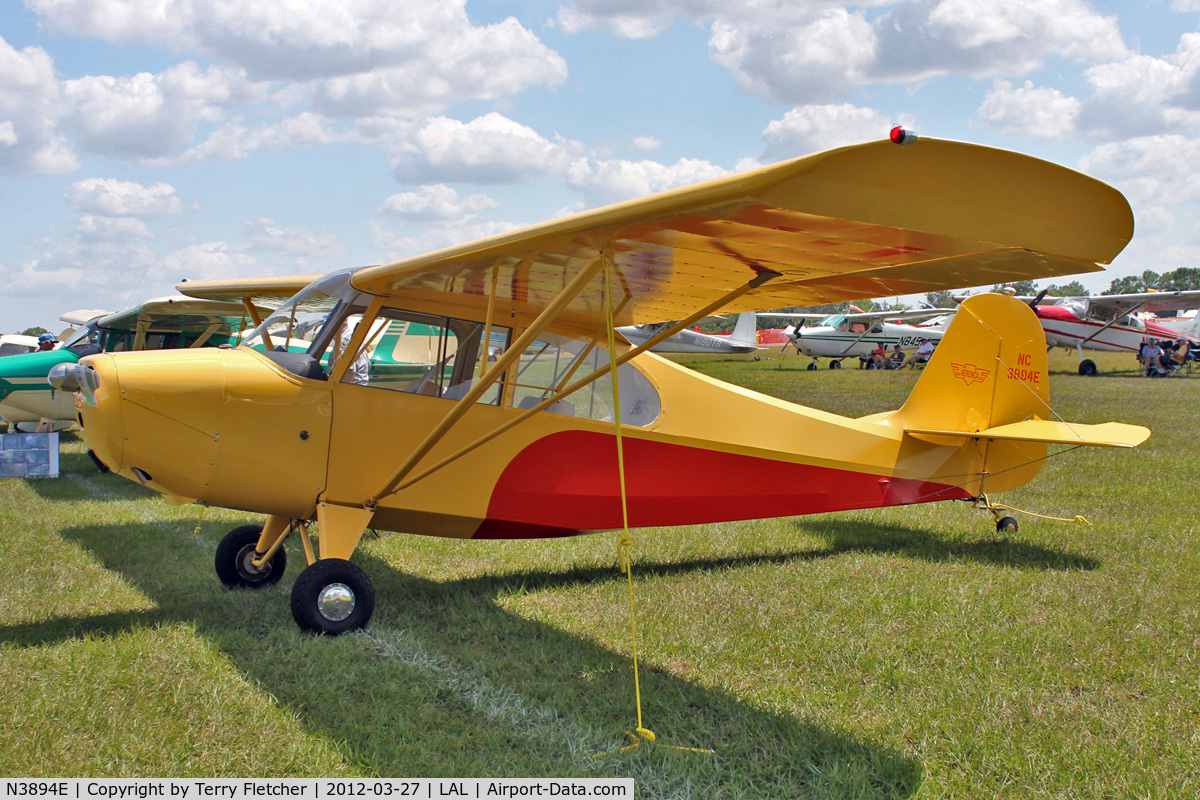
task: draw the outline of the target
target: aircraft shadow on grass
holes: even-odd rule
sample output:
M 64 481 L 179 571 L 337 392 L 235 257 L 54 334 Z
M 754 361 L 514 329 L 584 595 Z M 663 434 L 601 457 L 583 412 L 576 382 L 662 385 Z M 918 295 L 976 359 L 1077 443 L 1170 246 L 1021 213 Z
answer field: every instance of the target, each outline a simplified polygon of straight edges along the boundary
M 135 629 L 186 623 L 223 652 L 252 685 L 261 686 L 318 734 L 341 744 L 355 762 L 380 775 L 507 776 L 528 766 L 505 767 L 507 753 L 522 753 L 517 764 L 545 763 L 548 775 L 580 774 L 635 778 L 641 797 L 677 796 L 686 789 L 700 796 L 800 796 L 824 794 L 885 798 L 908 798 L 922 783 L 919 762 L 896 751 L 810 721 L 758 709 L 723 691 L 700 687 L 665 670 L 642 665 L 641 688 L 645 726 L 658 733 L 660 744 L 715 749 L 716 755 L 679 752 L 655 747 L 592 761 L 588 755 L 622 747 L 636 720 L 629 658 L 590 641 L 502 609 L 496 598 L 513 591 L 623 579 L 614 569 L 589 568 L 477 577 L 439 582 L 417 578 L 360 549 L 354 558 L 372 575 L 379 603 L 367 634 L 322 640 L 296 631 L 286 598 L 304 555 L 289 542 L 290 566 L 279 586 L 256 591 L 224 589 L 212 573 L 212 549 L 181 541 L 178 533 L 149 538 L 142 524 L 66 528 L 59 535 L 91 552 L 105 568 L 118 572 L 156 603 L 153 610 L 74 617 L 0 627 L 0 641 L 33 648 L 85 636 L 116 637 Z M 820 557 L 819 551 L 671 564 L 637 564 L 636 569 L 660 574 Z M 471 699 L 491 693 L 500 698 L 501 712 L 487 711 Z M 203 535 L 213 546 L 224 532 L 209 524 Z M 541 709 L 531 715 L 512 708 Z
M 1022 542 L 999 536 L 976 540 L 961 540 L 942 537 L 927 530 L 892 524 L 865 523 L 845 520 L 807 518 L 796 522 L 797 530 L 826 539 L 829 544 L 823 548 L 675 561 L 656 561 L 634 560 L 635 575 L 664 577 L 695 572 L 829 559 L 845 554 L 870 552 L 895 555 L 937 563 L 954 562 L 973 562 L 988 566 L 1001 566 L 1022 569 L 1091 571 L 1102 566 L 1098 560 L 1060 550 Z M 613 580 L 612 567 L 576 567 L 568 571 L 514 571 L 476 580 L 505 583 L 502 588 L 509 589 L 515 584 L 526 590 L 539 590 Z
M 867 552 L 896 555 L 935 562 L 973 562 L 985 565 L 1047 570 L 1096 570 L 1102 563 L 1093 558 L 1011 539 L 999 533 L 992 537 L 970 540 L 943 537 L 928 530 L 897 525 L 835 519 L 807 519 L 797 521 L 797 529 L 826 539 L 829 543 L 829 555 L 854 552 Z

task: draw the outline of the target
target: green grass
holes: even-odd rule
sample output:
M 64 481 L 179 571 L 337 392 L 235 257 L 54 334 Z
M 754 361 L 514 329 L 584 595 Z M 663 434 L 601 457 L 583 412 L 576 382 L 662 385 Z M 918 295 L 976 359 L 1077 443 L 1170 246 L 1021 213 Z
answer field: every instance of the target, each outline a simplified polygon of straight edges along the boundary
M 1020 533 L 998 537 L 988 514 L 957 503 L 634 532 L 634 590 L 638 608 L 644 724 L 667 746 L 714 749 L 712 756 L 651 746 L 610 756 L 636 724 L 625 579 L 615 570 L 615 535 L 517 543 L 459 542 L 396 534 L 368 539 L 354 556 L 376 583 L 377 609 L 367 633 L 331 640 L 301 636 L 290 618 L 287 593 L 304 557 L 289 542 L 290 567 L 279 588 L 226 592 L 212 575 L 213 548 L 228 529 L 255 518 L 233 512 L 200 509 L 169 507 L 132 483 L 94 473 L 74 435 L 64 438 L 63 479 L 0 483 L 0 775 L 181 775 L 632 776 L 640 797 L 749 798 L 1176 798 L 1200 794 L 1199 562 L 1192 500 L 1200 477 L 1194 398 L 1200 379 L 1134 380 L 1128 356 L 1099 357 L 1100 377 L 1080 378 L 1073 354 L 1052 354 L 1052 403 L 1063 418 L 1083 422 L 1118 420 L 1149 425 L 1153 437 L 1137 451 L 1079 450 L 1051 458 L 1035 482 L 1000 499 L 1042 514 L 1090 519 L 1092 527 L 1022 517 Z M 899 406 L 919 373 L 804 370 L 807 359 L 777 356 L 757 363 L 742 357 L 679 357 L 705 373 L 803 403 L 856 416 Z

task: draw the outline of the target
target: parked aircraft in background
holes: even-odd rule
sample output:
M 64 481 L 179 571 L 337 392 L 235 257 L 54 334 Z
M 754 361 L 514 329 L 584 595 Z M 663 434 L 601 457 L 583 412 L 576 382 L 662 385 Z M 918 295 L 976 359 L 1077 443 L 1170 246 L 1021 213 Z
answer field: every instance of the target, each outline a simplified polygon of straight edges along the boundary
M 38 349 L 38 339 L 34 336 L 27 336 L 19 334 L 4 334 L 0 336 L 0 357 L 27 353 L 32 352 Z
M 733 332 L 727 335 L 709 334 L 687 329 L 681 330 L 650 348 L 653 352 L 684 353 L 734 353 L 753 354 L 758 347 L 756 332 L 756 319 L 754 313 L 743 313 L 738 315 Z M 660 322 L 615 328 L 629 342 L 637 347 L 671 326 L 672 322 Z
M 0 417 L 16 430 L 31 431 L 38 429 L 65 430 L 75 423 L 74 397 L 70 392 L 57 391 L 46 381 L 56 366 L 61 372 L 83 357 L 94 353 L 213 346 L 233 343 L 238 332 L 254 327 L 242 304 L 218 303 L 179 296 L 150 300 L 133 309 L 96 317 L 82 324 L 53 350 L 17 355 L 0 360 Z M 62 317 L 70 324 L 80 316 L 77 311 Z
M 1195 340 L 1195 333 L 1165 325 L 1160 321 L 1148 321 L 1138 316 L 1139 312 L 1193 309 L 1200 305 L 1200 290 L 1187 291 L 1134 293 L 1115 295 L 1078 296 L 1053 298 L 1043 303 L 1044 293 L 1035 297 L 1019 297 L 1033 307 L 1044 329 L 1048 348 L 1059 347 L 1077 350 L 1080 358 L 1078 370 L 1080 375 L 1096 375 L 1097 367 L 1094 361 L 1085 357 L 1083 350 L 1121 351 L 1136 355 L 1142 343 L 1148 340 L 1174 340 L 1184 336 Z
M 706 315 L 818 304 L 1096 270 L 1122 250 L 1134 232 L 1130 206 L 1113 188 L 1046 161 L 962 143 L 923 140 L 908 148 L 882 142 L 846 147 L 544 223 L 395 263 L 332 273 L 299 292 L 236 348 L 89 356 L 58 379 L 59 389 L 76 392 L 85 445 L 98 463 L 179 503 L 197 502 L 263 514 L 263 523 L 232 529 L 215 550 L 215 572 L 230 587 L 260 588 L 278 583 L 286 567 L 285 539 L 296 532 L 307 563 L 290 588 L 292 617 L 307 632 L 338 634 L 366 626 L 376 602 L 371 580 L 351 558 L 367 528 L 458 538 L 545 538 L 634 527 L 688 524 L 972 498 L 996 513 L 1000 530 L 1016 529 L 986 498 L 1026 483 L 1039 472 L 1050 443 L 1135 447 L 1150 431 L 1117 423 L 1077 425 L 1051 420 L 1042 331 L 1026 304 L 995 294 L 967 299 L 902 409 L 857 420 L 801 407 L 689 371 L 646 350 Z M 358 369 L 380 320 L 418 323 L 438 332 L 437 359 L 419 376 Z M 193 296 L 248 303 L 272 294 L 270 279 L 189 282 L 178 288 Z M 312 322 L 312 346 L 304 353 L 276 351 L 266 333 Z M 636 348 L 616 339 L 613 327 L 679 319 Z M 508 344 L 494 362 L 487 355 L 498 336 Z
M 923 339 L 928 339 L 936 345 L 941 340 L 945 325 L 911 325 L 892 321 L 904 319 L 928 319 L 954 312 L 948 309 L 922 309 L 924 310 L 870 312 L 826 315 L 799 313 L 759 313 L 759 318 L 797 320 L 800 324 L 784 329 L 789 342 L 799 352 L 812 357 L 811 369 L 815 369 L 820 357 L 828 358 L 830 369 L 840 368 L 842 359 L 868 354 L 881 344 L 890 350 L 895 343 L 906 349 L 915 349 Z M 801 328 L 808 320 L 816 320 L 817 324 Z

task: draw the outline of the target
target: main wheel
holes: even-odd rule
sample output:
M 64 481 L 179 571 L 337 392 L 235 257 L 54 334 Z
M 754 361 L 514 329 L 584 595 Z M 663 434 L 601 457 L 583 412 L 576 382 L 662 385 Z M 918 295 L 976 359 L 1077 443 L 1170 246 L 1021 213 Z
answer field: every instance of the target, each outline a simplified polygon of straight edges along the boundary
M 841 364 L 840 360 L 831 360 L 829 364 L 829 369 L 841 369 Z
M 374 593 L 370 580 L 362 569 L 346 560 L 329 558 L 318 561 L 304 569 L 294 583 L 291 596 L 291 606 L 294 619 L 300 628 L 307 632 L 334 636 L 365 627 L 373 613 Z
M 1080 362 L 1078 369 L 1079 374 L 1083 376 L 1093 376 L 1097 374 L 1098 370 L 1094 361 L 1090 359 L 1085 359 Z
M 1006 533 L 1016 533 L 1018 530 L 1018 523 L 1016 519 L 1010 516 L 1005 516 L 998 521 L 996 526 L 997 532 Z
M 255 525 L 246 525 L 234 529 L 225 536 L 217 547 L 215 557 L 216 574 L 223 584 L 231 588 L 259 588 L 277 583 L 283 575 L 286 568 L 286 553 L 283 548 L 278 549 L 270 561 L 261 568 L 255 567 L 252 562 L 256 555 L 256 547 L 263 527 Z

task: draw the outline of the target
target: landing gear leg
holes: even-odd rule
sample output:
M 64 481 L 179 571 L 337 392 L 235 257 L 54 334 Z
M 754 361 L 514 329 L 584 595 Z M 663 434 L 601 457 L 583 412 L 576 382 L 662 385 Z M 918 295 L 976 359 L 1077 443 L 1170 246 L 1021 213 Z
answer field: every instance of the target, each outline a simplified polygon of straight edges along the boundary
M 1077 346 L 1080 362 L 1078 369 L 1078 373 L 1082 376 L 1093 376 L 1097 374 L 1098 370 L 1094 361 L 1084 357 L 1082 346 Z

